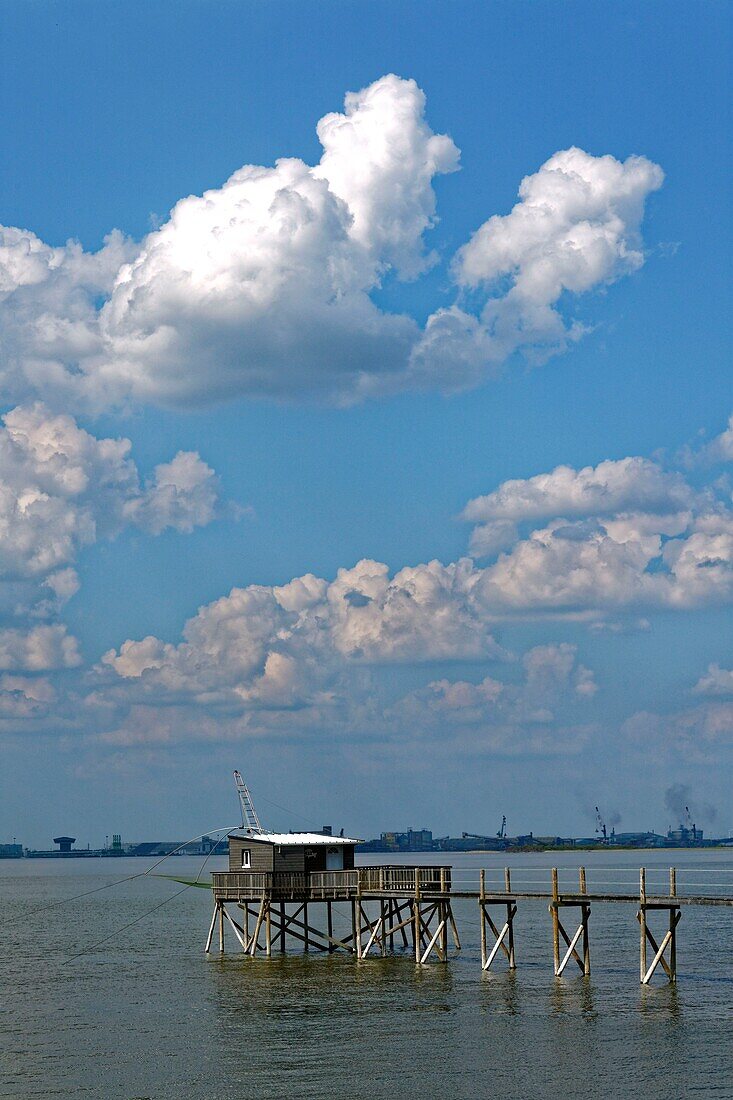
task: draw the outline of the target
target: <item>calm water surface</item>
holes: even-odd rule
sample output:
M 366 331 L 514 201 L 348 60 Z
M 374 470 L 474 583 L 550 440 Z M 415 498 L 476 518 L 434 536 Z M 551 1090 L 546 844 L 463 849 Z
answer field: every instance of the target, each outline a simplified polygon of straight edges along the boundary
M 634 905 L 596 905 L 591 914 L 592 977 L 553 977 L 550 922 L 545 901 L 521 901 L 516 922 L 517 972 L 481 974 L 477 902 L 461 901 L 454 906 L 464 949 L 446 964 L 416 968 L 407 956 L 356 963 L 349 958 L 314 954 L 245 960 L 232 941 L 227 956 L 204 956 L 202 949 L 212 908 L 208 891 L 191 888 L 174 897 L 181 885 L 162 878 L 140 878 L 51 909 L 52 903 L 145 869 L 145 860 L 0 860 L 0 1037 L 2 1098 L 94 1097 L 100 1100 L 262 1098 L 381 1100 L 467 1100 L 483 1096 L 504 1100 L 644 1097 L 649 1100 L 697 1097 L 733 1098 L 733 909 L 684 908 L 678 942 L 678 984 L 641 988 L 638 979 L 638 930 Z M 498 883 L 499 868 L 509 859 L 517 888 L 545 887 L 550 861 L 561 867 L 561 883 L 569 889 L 579 862 L 587 863 L 589 889 L 625 892 L 636 888 L 640 863 L 647 865 L 651 890 L 665 882 L 670 860 L 679 866 L 680 891 L 733 894 L 733 851 L 500 856 L 467 854 L 428 857 L 423 862 L 452 861 L 457 888 L 475 888 L 481 864 Z M 194 878 L 202 860 L 175 858 L 159 870 Z M 220 858 L 210 860 L 205 872 L 226 866 Z M 147 913 L 145 918 L 119 934 L 112 933 Z

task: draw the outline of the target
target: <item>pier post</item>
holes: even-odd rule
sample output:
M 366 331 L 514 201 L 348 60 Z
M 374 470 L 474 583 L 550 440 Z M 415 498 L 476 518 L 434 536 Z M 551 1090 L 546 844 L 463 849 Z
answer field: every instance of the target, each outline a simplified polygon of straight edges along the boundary
M 640 870 L 640 885 L 639 889 L 640 897 L 640 907 L 638 915 L 640 926 L 640 981 L 644 983 L 647 970 L 646 947 L 647 938 L 646 917 L 646 890 L 645 869 L 643 866 Z
M 333 953 L 336 949 L 334 944 L 331 942 L 333 937 L 332 903 L 330 900 L 326 902 L 327 908 L 327 931 L 329 939 L 329 953 Z
M 583 947 L 583 970 L 585 976 L 589 976 L 591 971 L 590 962 L 589 932 L 588 925 L 590 907 L 589 903 L 582 905 Z M 586 872 L 585 867 L 579 867 L 579 889 L 581 895 L 587 895 Z
M 223 904 L 221 901 L 218 905 L 218 917 L 219 939 L 219 950 L 220 954 L 224 954 L 224 917 Z
M 513 926 L 513 916 L 516 910 L 512 911 L 513 907 L 511 902 L 508 900 L 507 905 L 508 940 L 509 954 L 509 969 L 516 969 L 514 941 Z M 506 867 L 504 872 L 506 893 L 511 895 L 511 875 L 510 868 Z
M 211 922 L 209 929 L 205 946 L 205 953 L 209 954 L 212 941 L 215 928 L 218 911 L 218 904 L 215 904 Z
M 420 897 L 419 868 L 415 868 L 415 898 L 413 904 L 413 929 L 415 953 L 415 961 L 419 966 L 421 959 L 421 930 L 420 907 Z
M 550 908 L 552 918 L 554 971 L 557 976 L 560 966 L 559 922 L 559 914 L 558 909 L 559 901 L 558 872 L 557 868 L 552 868 L 551 874 L 552 878 L 552 900 Z
M 481 943 L 481 958 L 482 970 L 486 969 L 487 949 L 487 945 L 485 911 L 484 905 L 485 899 L 485 871 L 482 867 L 480 871 L 480 892 L 479 897 L 480 919 Z

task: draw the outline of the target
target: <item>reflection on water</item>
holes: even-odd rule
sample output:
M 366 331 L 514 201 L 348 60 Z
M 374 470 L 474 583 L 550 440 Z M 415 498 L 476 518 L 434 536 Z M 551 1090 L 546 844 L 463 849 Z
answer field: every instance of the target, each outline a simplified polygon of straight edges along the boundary
M 597 1014 L 595 1000 L 595 989 L 591 977 L 579 975 L 577 978 L 555 977 L 550 990 L 549 1003 L 549 1010 L 552 1016 L 569 1015 L 595 1016 Z
M 518 981 L 516 970 L 510 970 L 500 973 L 489 970 L 481 975 L 483 996 L 481 1006 L 483 1011 L 513 1016 L 518 1014 L 521 1010 L 521 981 Z
M 193 888 L 121 934 L 113 933 L 174 893 L 174 883 L 140 879 L 41 913 L 42 906 L 140 870 L 139 862 L 99 860 L 0 866 L 0 918 L 4 942 L 0 960 L 0 1044 L 3 1056 L 0 1095 L 4 1100 L 91 1098 L 95 1100 L 226 1100 L 251 1096 L 271 1100 L 393 1100 L 398 1093 L 407 1100 L 473 1100 L 487 1094 L 503 1099 L 621 1100 L 642 1091 L 646 1100 L 732 1096 L 733 1064 L 733 910 L 696 910 L 678 929 L 679 984 L 670 986 L 658 972 L 651 987 L 639 987 L 639 934 L 634 905 L 594 906 L 591 940 L 593 974 L 588 979 L 568 970 L 561 979 L 553 976 L 551 924 L 545 901 L 521 901 L 515 924 L 517 970 L 509 971 L 503 958 L 481 974 L 477 902 L 457 901 L 454 909 L 464 948 L 445 965 L 416 966 L 409 950 L 388 959 L 310 953 L 250 959 L 232 945 L 227 956 L 204 956 L 202 948 L 211 913 L 209 893 Z M 512 857 L 527 880 L 540 877 L 535 858 Z M 77 950 L 111 935 L 110 940 L 74 962 L 67 961 Z M 177 875 L 195 874 L 198 865 L 178 859 Z M 619 878 L 626 871 L 608 859 L 604 874 Z M 457 876 L 477 857 L 455 856 Z M 733 853 L 714 853 L 715 859 L 733 869 Z M 685 854 L 705 868 L 708 852 Z
M 642 1017 L 650 1019 L 680 1020 L 682 1016 L 682 1003 L 678 982 L 666 982 L 660 986 L 644 985 L 640 986 L 639 1010 Z

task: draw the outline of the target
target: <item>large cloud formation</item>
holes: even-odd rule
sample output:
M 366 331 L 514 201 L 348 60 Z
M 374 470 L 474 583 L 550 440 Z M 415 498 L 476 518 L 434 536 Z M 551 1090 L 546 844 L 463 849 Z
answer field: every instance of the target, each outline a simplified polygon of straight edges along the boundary
M 723 478 L 704 485 L 658 460 L 634 456 L 577 469 L 566 466 L 523 480 L 509 480 L 465 505 L 464 518 L 475 525 L 471 555 L 449 564 L 433 561 L 390 572 L 386 564 L 366 559 L 328 579 L 308 573 L 281 585 L 247 585 L 204 606 L 185 625 L 179 642 L 151 636 L 123 641 L 59 697 L 39 674 L 79 664 L 78 648 L 59 622 L 23 633 L 11 625 L 0 637 L 0 728 L 41 727 L 47 719 L 109 745 L 163 743 L 202 739 L 310 736 L 377 737 L 401 744 L 405 736 L 453 746 L 456 751 L 550 753 L 579 751 L 600 725 L 594 710 L 595 676 L 579 659 L 576 646 L 560 641 L 515 654 L 502 636 L 512 622 L 546 619 L 560 629 L 567 618 L 594 627 L 635 628 L 640 615 L 718 606 L 733 599 L 733 521 L 729 486 Z M 72 563 L 80 540 L 113 533 L 129 522 L 154 532 L 168 524 L 184 531 L 211 518 L 216 505 L 214 476 L 196 456 L 184 455 L 158 468 L 148 483 L 141 483 L 124 440 L 95 440 L 71 421 L 35 407 L 9 416 L 4 448 L 16 447 L 13 508 L 29 507 L 45 492 L 34 533 L 5 548 L 17 572 L 37 581 L 32 613 L 43 611 L 40 590 L 54 578 L 58 588 L 73 588 Z M 727 743 L 729 704 L 708 698 L 665 725 L 663 717 L 640 713 L 624 727 L 631 738 L 644 728 L 661 737 L 665 728 L 688 751 L 698 724 L 709 742 Z M 731 672 L 713 664 L 694 690 L 698 697 L 730 694 Z M 74 511 L 73 537 L 56 520 L 55 501 Z M 502 546 L 496 546 L 496 525 L 504 525 Z
M 458 253 L 451 268 L 457 286 L 454 304 L 434 310 L 422 329 L 413 317 L 377 306 L 372 296 L 389 278 L 414 279 L 439 260 L 424 242 L 436 219 L 435 176 L 457 170 L 459 153 L 450 137 L 433 133 L 425 119 L 425 97 L 414 81 L 388 75 L 346 98 L 344 112 L 326 115 L 316 126 L 324 154 L 314 167 L 294 158 L 278 160 L 273 168 L 244 165 L 222 187 L 178 201 L 166 223 L 137 245 L 113 233 L 99 252 L 89 255 L 74 243 L 52 249 L 27 230 L 0 227 L 0 322 L 4 346 L 0 363 L 0 393 L 8 402 L 41 392 L 46 400 L 76 398 L 100 407 L 131 400 L 182 407 L 240 395 L 295 399 L 302 397 L 348 402 L 407 389 L 433 387 L 450 391 L 476 385 L 518 348 L 541 357 L 561 349 L 582 330 L 563 319 L 557 303 L 563 293 L 579 294 L 606 284 L 643 264 L 640 228 L 646 196 L 662 184 L 662 170 L 639 155 L 622 162 L 572 149 L 558 153 L 520 185 L 520 201 L 509 215 L 491 217 Z
M 500 751 L 504 741 L 525 752 L 572 751 L 582 745 L 595 725 L 588 714 L 596 687 L 592 673 L 577 662 L 575 648 L 562 643 L 533 649 L 521 658 L 525 681 L 516 683 L 517 658 L 497 642 L 495 632 L 512 620 L 573 618 L 594 627 L 636 623 L 640 614 L 714 606 L 733 600 L 733 515 L 725 482 L 694 486 L 681 472 L 645 457 L 630 457 L 576 470 L 567 466 L 524 480 L 509 480 L 466 506 L 463 518 L 478 524 L 472 539 L 473 555 L 447 565 L 435 561 L 390 573 L 386 565 L 366 559 L 329 580 L 308 574 L 283 585 L 240 588 L 204 607 L 185 626 L 180 644 L 150 638 L 128 641 L 103 657 L 93 698 L 111 741 L 156 739 L 156 713 L 175 711 L 179 730 L 193 726 L 192 712 L 206 722 L 214 712 L 236 736 L 324 728 L 347 732 L 421 730 L 425 736 L 448 736 Z M 697 687 L 698 693 L 727 691 L 731 675 L 715 665 Z M 480 671 L 470 679 L 431 670 L 468 661 Z M 405 679 L 394 672 L 410 668 L 423 684 L 400 694 Z M 486 674 L 486 665 L 509 669 L 509 678 Z M 496 525 L 504 525 L 505 549 L 495 546 Z M 167 737 L 175 737 L 170 718 L 161 718 Z

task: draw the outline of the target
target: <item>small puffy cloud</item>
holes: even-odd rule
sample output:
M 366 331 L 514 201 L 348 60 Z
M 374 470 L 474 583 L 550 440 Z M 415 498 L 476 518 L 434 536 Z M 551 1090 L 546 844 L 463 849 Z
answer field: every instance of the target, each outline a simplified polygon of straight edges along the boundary
M 216 517 L 220 501 L 218 480 L 213 470 L 194 452 L 181 452 L 170 462 L 156 466 L 151 479 L 139 496 L 127 502 L 124 508 L 125 517 L 145 530 L 157 535 L 168 527 L 188 534 L 196 527 L 208 525 Z
M 80 427 L 72 416 L 55 414 L 40 402 L 29 406 L 18 406 L 5 414 L 0 432 L 0 612 L 33 609 L 35 614 L 48 615 L 74 595 L 80 582 L 73 566 L 81 549 L 101 539 L 115 536 L 125 525 L 136 525 L 155 534 L 169 527 L 184 532 L 210 522 L 216 514 L 219 497 L 217 480 L 212 470 L 196 454 L 180 452 L 170 463 L 157 466 L 148 484 L 142 486 L 128 439 L 97 438 Z
M 558 466 L 553 471 L 526 479 L 508 480 L 492 493 L 470 500 L 463 512 L 463 518 L 479 524 L 472 537 L 472 550 L 482 556 L 503 548 L 518 524 L 556 517 L 573 517 L 610 516 L 620 512 L 671 514 L 689 508 L 695 495 L 680 473 L 665 471 L 654 461 L 637 456 L 617 460 L 606 460 L 593 467 L 588 466 L 578 470 L 568 466 Z
M 493 286 L 502 278 L 510 281 L 509 291 L 487 302 L 482 317 L 483 324 L 506 355 L 519 346 L 562 347 L 580 334 L 577 326 L 567 328 L 555 306 L 563 292 L 579 294 L 638 269 L 645 262 L 639 232 L 646 198 L 663 184 L 663 171 L 644 157 L 632 156 L 622 163 L 611 156 L 594 157 L 580 149 L 574 147 L 554 154 L 536 173 L 523 179 L 519 191 L 520 200 L 508 216 L 495 215 L 482 225 L 456 256 L 454 268 L 458 282 L 467 287 Z
M 733 669 L 726 669 L 717 664 L 710 664 L 706 673 L 697 683 L 693 689 L 694 694 L 707 695 L 733 695 Z
M 39 394 L 55 402 L 83 401 L 96 409 L 131 401 L 184 408 L 238 396 L 354 402 L 370 397 L 432 387 L 451 392 L 478 385 L 517 349 L 546 356 L 581 336 L 582 327 L 564 322 L 556 303 L 563 290 L 581 294 L 638 268 L 644 260 L 639 231 L 646 195 L 661 185 L 662 171 L 641 156 L 620 163 L 610 156 L 594 157 L 575 148 L 559 152 L 521 185 L 520 202 L 509 215 L 490 218 L 460 251 L 454 264 L 455 300 L 435 307 L 423 327 L 409 314 L 389 311 L 375 296 L 391 278 L 414 280 L 439 260 L 425 238 L 436 222 L 435 177 L 456 171 L 460 153 L 449 136 L 434 133 L 425 118 L 425 96 L 415 82 L 389 74 L 345 98 L 344 111 L 327 114 L 316 126 L 323 151 L 317 165 L 282 157 L 272 167 L 244 165 L 220 186 L 176 202 L 167 221 L 137 244 L 112 233 L 98 253 L 87 253 L 76 243 L 52 249 L 27 230 L 0 228 L 0 395 L 10 402 Z
M 563 466 L 531 478 L 506 481 L 492 492 L 469 501 L 461 516 L 474 524 L 470 545 L 473 556 L 497 560 L 476 572 L 474 598 L 481 601 L 488 614 L 591 614 L 597 627 L 613 608 L 626 611 L 655 607 L 690 609 L 732 599 L 733 593 L 733 518 L 722 483 L 694 488 L 679 471 L 664 469 L 657 461 L 633 456 L 579 469 Z M 613 629 L 624 629 L 618 619 Z
M 81 664 L 81 660 L 76 639 L 69 635 L 65 626 L 61 624 L 38 625 L 30 630 L 25 630 L 14 628 L 0 629 L 0 670 L 21 670 L 36 672 L 75 667 Z

